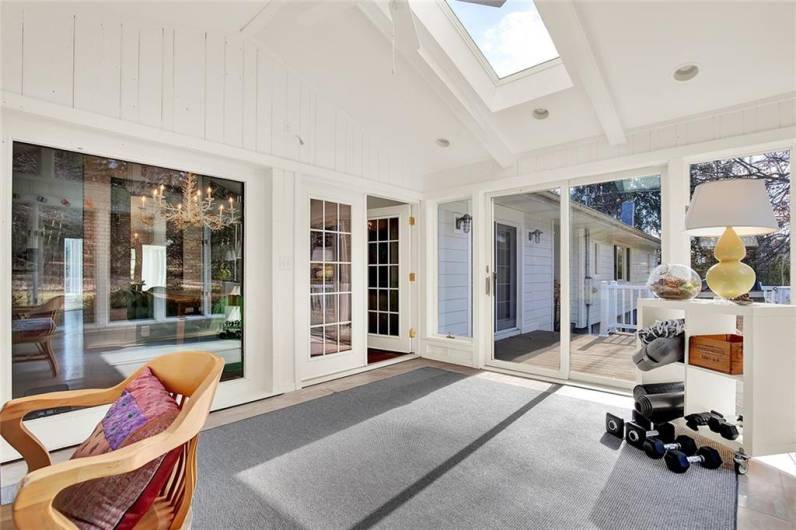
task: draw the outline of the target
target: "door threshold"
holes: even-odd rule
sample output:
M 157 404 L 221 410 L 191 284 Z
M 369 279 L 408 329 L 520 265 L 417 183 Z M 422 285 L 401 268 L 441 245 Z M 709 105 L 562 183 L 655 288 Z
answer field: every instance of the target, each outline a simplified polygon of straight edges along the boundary
M 385 367 L 394 364 L 420 358 L 418 354 L 410 353 L 395 358 L 386 360 L 371 364 L 367 364 L 363 366 L 326 375 L 301 382 L 299 388 L 304 388 L 337 379 L 369 371 L 373 369 Z
M 523 371 L 506 369 L 488 365 L 484 365 L 484 370 L 533 380 L 573 387 L 619 395 L 625 397 L 632 396 L 632 389 L 617 387 L 599 383 L 592 383 L 558 378 L 540 375 L 532 374 Z

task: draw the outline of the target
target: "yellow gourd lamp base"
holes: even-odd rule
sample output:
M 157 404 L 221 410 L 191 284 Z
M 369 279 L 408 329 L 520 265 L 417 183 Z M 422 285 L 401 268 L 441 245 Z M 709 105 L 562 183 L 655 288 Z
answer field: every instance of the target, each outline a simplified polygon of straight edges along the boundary
M 732 227 L 727 227 L 717 243 L 713 254 L 719 262 L 711 267 L 707 272 L 706 279 L 709 288 L 716 294 L 726 299 L 733 299 L 749 292 L 755 284 L 756 275 L 753 269 L 741 261 L 746 256 L 746 250 L 741 238 Z

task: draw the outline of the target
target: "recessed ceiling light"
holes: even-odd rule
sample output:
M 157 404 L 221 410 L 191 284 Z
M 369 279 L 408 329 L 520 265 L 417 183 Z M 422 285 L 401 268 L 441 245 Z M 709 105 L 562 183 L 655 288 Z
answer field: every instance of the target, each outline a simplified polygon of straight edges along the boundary
M 689 63 L 680 66 L 674 71 L 673 76 L 674 79 L 681 82 L 688 81 L 696 77 L 699 72 L 699 68 L 697 64 Z
M 550 113 L 549 113 L 548 109 L 544 108 L 537 108 L 533 110 L 533 117 L 538 120 L 543 120 L 548 118 Z
M 444 138 L 437 138 L 435 142 L 440 147 L 446 148 L 450 146 L 450 142 L 448 139 Z

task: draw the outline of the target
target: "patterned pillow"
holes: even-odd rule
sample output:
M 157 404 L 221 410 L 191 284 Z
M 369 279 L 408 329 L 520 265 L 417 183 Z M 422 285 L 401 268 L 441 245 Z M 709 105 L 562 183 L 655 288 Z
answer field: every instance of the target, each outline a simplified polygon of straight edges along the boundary
M 182 448 L 178 448 L 129 473 L 87 481 L 65 489 L 55 498 L 54 507 L 73 521 L 79 528 L 87 530 L 132 529 L 151 506 L 177 461 Z M 77 449 L 72 458 L 79 458 L 103 454 L 126 446 L 166 430 L 180 412 L 176 402 L 148 367 L 128 384 L 89 438 Z

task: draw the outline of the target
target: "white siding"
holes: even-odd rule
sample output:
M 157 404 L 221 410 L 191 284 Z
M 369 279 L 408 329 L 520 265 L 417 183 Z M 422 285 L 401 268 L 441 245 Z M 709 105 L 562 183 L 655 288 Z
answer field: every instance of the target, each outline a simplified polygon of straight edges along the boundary
M 462 230 L 455 230 L 455 218 L 471 212 L 470 201 L 458 201 L 439 205 L 438 214 L 438 332 L 443 335 L 452 335 L 458 337 L 468 337 L 472 335 L 472 232 L 465 234 Z
M 518 237 L 523 246 L 523 270 L 521 276 L 522 280 L 523 304 L 523 317 L 522 332 L 538 330 L 553 331 L 554 321 L 554 279 L 555 275 L 554 236 L 552 223 L 541 221 L 530 214 L 526 214 L 524 231 Z M 539 243 L 529 241 L 529 233 L 537 229 L 542 231 Z
M 171 132 L 277 156 L 407 188 L 419 188 L 418 175 L 407 175 L 406 160 L 394 145 L 368 132 L 314 87 L 261 46 L 193 28 L 135 24 L 114 16 L 111 11 L 74 3 L 48 4 L 3 2 L 2 8 L 2 90 L 12 93 Z M 367 165 L 363 157 L 367 145 Z

